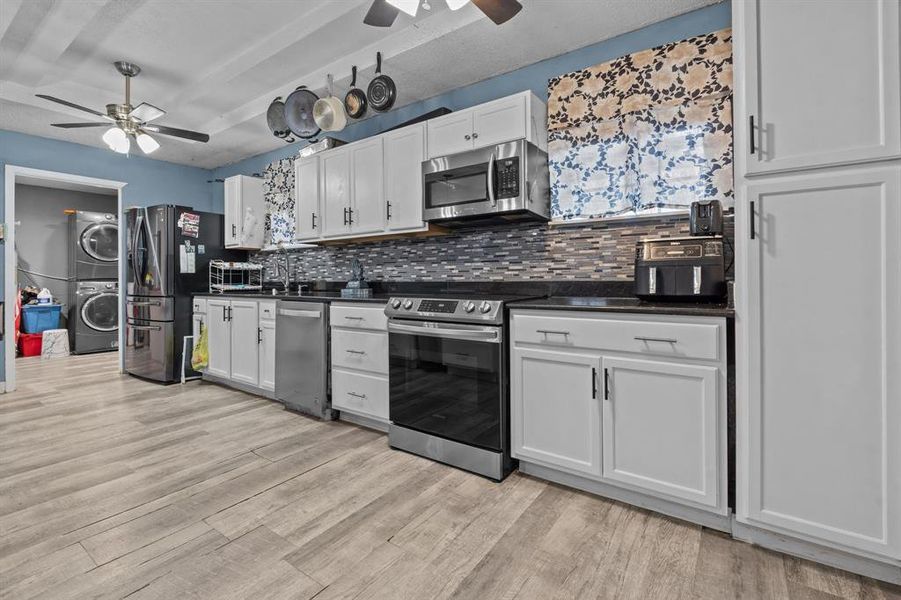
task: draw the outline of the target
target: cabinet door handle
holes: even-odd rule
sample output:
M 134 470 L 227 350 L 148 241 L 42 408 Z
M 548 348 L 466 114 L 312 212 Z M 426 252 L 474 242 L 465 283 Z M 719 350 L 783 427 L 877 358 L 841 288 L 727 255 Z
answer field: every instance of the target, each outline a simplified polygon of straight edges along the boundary
M 564 336 L 569 336 L 571 332 L 567 331 L 557 330 L 552 330 L 538 329 L 537 332 L 545 335 L 546 336 L 550 334 L 554 334 Z
M 465 134 L 464 137 L 464 139 L 469 140 L 473 139 L 471 138 L 473 137 L 469 134 Z
M 354 209 L 352 208 L 348 208 L 348 224 L 352 226 L 353 224 L 353 215 Z
M 232 236 L 233 238 L 236 237 L 236 225 L 234 224 L 233 223 L 231 227 L 232 231 Z
M 365 319 L 363 317 L 355 316 L 345 316 L 344 318 L 347 320 L 361 321 Z
M 260 344 L 262 343 L 262 329 L 258 327 L 258 337 L 257 341 L 259 345 Z
M 311 213 L 311 227 L 312 229 L 316 229 L 316 219 L 317 217 L 315 213 Z
M 233 309 L 230 305 L 228 308 L 228 321 L 232 321 L 233 319 Z
M 749 119 L 749 132 L 750 154 L 755 156 L 756 152 L 755 136 L 756 136 L 755 130 L 754 116 L 750 114 Z
M 228 320 L 227 317 L 227 306 L 223 305 L 222 317 L 222 321 L 224 322 Z
M 387 220 L 391 220 L 392 216 L 391 208 L 392 204 L 389 200 L 387 203 L 386 201 L 386 216 Z
M 348 224 L 348 209 L 346 206 L 343 211 L 344 215 L 344 225 L 347 226 Z
M 349 349 L 347 349 L 346 352 L 349 353 L 357 355 L 364 355 L 367 353 L 364 351 Z
M 756 218 L 755 209 L 755 201 L 749 201 L 749 216 L 750 238 L 752 240 L 756 238 L 755 222 Z
M 596 369 L 592 366 L 592 399 L 597 399 L 597 373 Z
M 361 399 L 365 399 L 367 396 L 364 394 L 360 394 L 353 392 L 347 392 L 347 395 Z
M 607 368 L 604 368 L 604 397 L 605 401 L 610 399 L 609 390 L 609 373 Z
M 635 336 L 634 339 L 638 341 L 651 342 L 657 342 L 674 344 L 679 341 L 675 338 L 661 338 L 655 337 Z

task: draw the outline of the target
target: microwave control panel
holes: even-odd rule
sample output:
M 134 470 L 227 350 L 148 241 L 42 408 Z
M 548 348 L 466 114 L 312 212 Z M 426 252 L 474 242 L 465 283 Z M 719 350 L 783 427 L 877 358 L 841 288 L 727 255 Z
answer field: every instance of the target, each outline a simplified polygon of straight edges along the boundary
M 499 199 L 506 198 L 515 198 L 520 196 L 520 161 L 519 157 L 514 157 L 497 160 L 495 164 L 496 197 Z

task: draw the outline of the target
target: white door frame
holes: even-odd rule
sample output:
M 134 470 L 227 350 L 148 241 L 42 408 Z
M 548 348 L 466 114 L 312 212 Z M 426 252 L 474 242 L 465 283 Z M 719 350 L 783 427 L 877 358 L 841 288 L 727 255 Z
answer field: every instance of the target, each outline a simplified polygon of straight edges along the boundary
M 8 392 L 16 390 L 15 360 L 16 356 L 14 325 L 17 288 L 16 281 L 18 257 L 15 245 L 15 190 L 17 177 L 37 178 L 52 181 L 84 185 L 117 190 L 117 210 L 120 226 L 124 223 L 122 190 L 128 183 L 88 177 L 67 173 L 49 171 L 6 164 L 5 169 L 5 250 L 4 299 L 5 305 L 4 318 L 5 380 L 4 391 Z M 126 288 L 125 273 L 125 263 L 120 256 L 118 281 L 120 298 L 119 323 L 119 370 L 124 373 L 124 316 L 124 312 L 121 308 L 121 300 L 123 292 Z M 120 236 L 120 254 L 122 245 Z

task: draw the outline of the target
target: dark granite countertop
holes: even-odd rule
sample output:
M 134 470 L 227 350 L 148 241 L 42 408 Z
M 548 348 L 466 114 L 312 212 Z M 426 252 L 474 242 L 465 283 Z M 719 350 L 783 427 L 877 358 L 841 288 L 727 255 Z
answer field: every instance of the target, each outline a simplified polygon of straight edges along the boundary
M 679 315 L 725 317 L 734 317 L 734 309 L 724 304 L 700 303 L 669 303 L 647 302 L 634 297 L 602 297 L 580 296 L 551 296 L 546 298 L 516 301 L 507 304 L 510 309 L 519 308 L 541 310 L 570 310 L 604 312 L 614 312 Z
M 369 298 L 346 298 L 341 296 L 339 291 L 331 291 L 317 292 L 305 292 L 300 295 L 293 293 L 289 295 L 280 294 L 275 296 L 270 293 L 241 292 L 223 293 L 223 294 L 204 292 L 194 294 L 195 297 L 214 297 L 234 298 L 238 297 L 271 300 L 299 301 L 328 303 L 335 302 L 349 302 L 382 304 L 386 304 L 392 295 L 388 294 L 374 294 Z

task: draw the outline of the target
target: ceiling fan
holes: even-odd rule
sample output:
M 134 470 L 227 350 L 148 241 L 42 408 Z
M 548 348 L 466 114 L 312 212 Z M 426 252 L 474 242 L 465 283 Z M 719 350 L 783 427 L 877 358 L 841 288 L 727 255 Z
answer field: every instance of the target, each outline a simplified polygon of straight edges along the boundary
M 130 138 L 134 138 L 143 153 L 150 154 L 159 148 L 159 144 L 148 132 L 199 142 L 208 142 L 211 137 L 207 134 L 149 123 L 167 113 L 165 111 L 145 102 L 135 107 L 131 107 L 130 80 L 141 72 L 140 66 L 122 60 L 113 63 L 118 72 L 125 77 L 125 104 L 106 104 L 106 114 L 68 101 L 44 94 L 37 94 L 38 97 L 101 117 L 106 120 L 99 122 L 55 123 L 51 126 L 67 129 L 110 126 L 101 138 L 113 150 L 120 153 L 128 153 L 131 145 Z
M 365 24 L 377 27 L 390 27 L 394 22 L 400 10 L 415 17 L 421 3 L 427 9 L 429 0 L 374 0 L 363 20 Z M 522 6 L 518 0 L 446 0 L 448 7 L 452 10 L 458 10 L 470 1 L 475 5 L 496 24 L 500 25 L 511 19 L 521 10 Z

